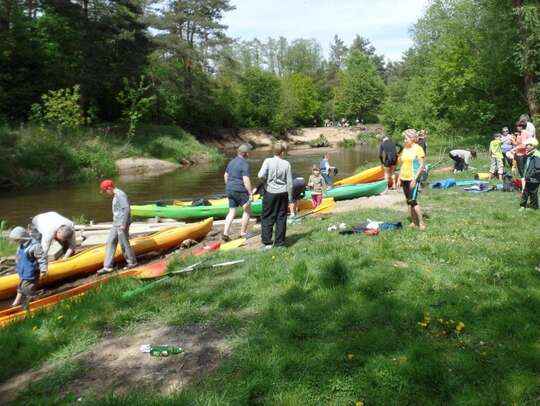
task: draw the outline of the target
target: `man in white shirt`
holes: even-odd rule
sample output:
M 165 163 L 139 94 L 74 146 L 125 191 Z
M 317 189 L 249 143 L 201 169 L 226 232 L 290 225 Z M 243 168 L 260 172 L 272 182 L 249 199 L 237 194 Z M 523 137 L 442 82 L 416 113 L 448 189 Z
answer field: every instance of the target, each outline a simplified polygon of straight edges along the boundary
M 35 233 L 37 232 L 36 238 L 40 240 L 44 254 L 47 255 L 53 240 L 56 240 L 62 247 L 61 258 L 67 258 L 71 256 L 75 253 L 76 245 L 76 241 L 74 223 L 56 212 L 47 212 L 35 216 L 32 220 L 32 225 Z

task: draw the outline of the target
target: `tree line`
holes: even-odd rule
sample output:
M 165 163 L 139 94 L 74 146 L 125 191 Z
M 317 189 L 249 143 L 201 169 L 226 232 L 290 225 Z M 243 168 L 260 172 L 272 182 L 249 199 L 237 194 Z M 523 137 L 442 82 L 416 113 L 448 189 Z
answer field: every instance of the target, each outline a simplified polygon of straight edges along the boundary
M 394 65 L 388 81 L 387 96 L 382 111 L 383 120 L 389 130 L 396 132 L 408 127 L 428 128 L 433 132 L 447 136 L 460 136 L 485 135 L 506 125 L 514 125 L 521 113 L 528 113 L 537 121 L 539 112 L 538 97 L 540 93 L 540 6 L 538 0 L 433 0 L 423 16 L 415 25 L 412 31 L 414 45 L 406 53 L 401 63 Z
M 321 45 L 314 40 L 300 39 L 289 41 L 283 37 L 240 41 L 228 37 L 222 21 L 224 13 L 234 9 L 229 0 L 175 0 L 164 2 L 153 0 L 1 0 L 0 5 L 0 122 L 15 124 L 29 120 L 73 126 L 124 121 L 131 131 L 141 121 L 157 124 L 177 125 L 193 130 L 221 127 L 267 127 L 280 134 L 294 127 L 320 124 L 324 118 L 335 119 L 345 118 L 376 121 L 386 90 L 385 82 L 394 65 L 387 65 L 368 40 L 358 35 L 348 47 L 336 34 L 332 42 L 330 58 L 324 58 Z

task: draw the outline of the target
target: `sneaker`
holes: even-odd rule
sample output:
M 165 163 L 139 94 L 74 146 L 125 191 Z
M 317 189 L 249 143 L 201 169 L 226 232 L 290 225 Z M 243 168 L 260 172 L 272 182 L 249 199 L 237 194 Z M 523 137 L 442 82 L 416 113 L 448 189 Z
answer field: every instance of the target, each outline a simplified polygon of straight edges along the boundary
M 222 236 L 222 240 L 225 242 L 227 242 L 231 241 L 231 240 L 230 236 L 223 234 Z
M 264 245 L 260 247 L 259 250 L 260 251 L 266 251 L 273 248 L 273 245 Z
M 127 270 L 132 269 L 138 267 L 138 264 L 136 263 L 132 264 L 128 264 L 122 269 Z
M 110 273 L 114 271 L 114 269 L 112 268 L 103 268 L 97 271 L 97 275 L 101 275 Z

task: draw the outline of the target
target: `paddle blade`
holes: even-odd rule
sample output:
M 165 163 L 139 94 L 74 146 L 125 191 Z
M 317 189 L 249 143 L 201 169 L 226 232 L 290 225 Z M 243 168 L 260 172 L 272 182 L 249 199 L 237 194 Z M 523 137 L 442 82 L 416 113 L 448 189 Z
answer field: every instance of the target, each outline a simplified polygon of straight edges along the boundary
M 221 251 L 227 251 L 232 250 L 238 248 L 246 243 L 247 239 L 245 238 L 239 238 L 232 241 L 222 244 L 221 245 L 219 249 Z

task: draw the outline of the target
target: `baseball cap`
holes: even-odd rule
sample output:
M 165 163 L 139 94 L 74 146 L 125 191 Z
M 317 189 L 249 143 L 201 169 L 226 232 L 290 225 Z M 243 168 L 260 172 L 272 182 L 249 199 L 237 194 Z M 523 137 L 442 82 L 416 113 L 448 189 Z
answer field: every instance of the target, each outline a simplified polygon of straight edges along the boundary
M 250 151 L 252 149 L 251 146 L 251 145 L 244 143 L 245 144 L 241 144 L 238 148 L 238 152 L 242 153 L 246 153 Z
M 100 190 L 104 192 L 105 191 L 109 189 L 113 189 L 114 188 L 114 184 L 112 180 L 108 179 L 104 180 L 100 183 Z

